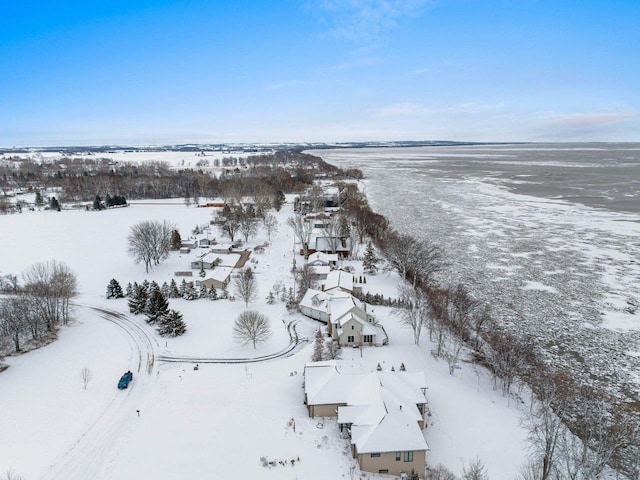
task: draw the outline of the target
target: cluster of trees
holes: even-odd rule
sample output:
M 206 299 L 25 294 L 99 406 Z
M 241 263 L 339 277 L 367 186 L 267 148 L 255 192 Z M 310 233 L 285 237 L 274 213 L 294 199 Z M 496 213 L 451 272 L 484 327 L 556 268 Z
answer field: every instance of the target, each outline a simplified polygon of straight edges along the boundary
M 132 286 L 132 291 L 128 300 L 128 304 L 130 312 L 136 315 L 143 314 L 147 316 L 147 323 L 151 324 L 156 326 L 158 333 L 162 336 L 169 336 L 173 337 L 183 335 L 186 331 L 186 326 L 181 313 L 175 310 L 169 310 L 169 305 L 159 286 L 155 281 L 150 282 L 146 282 Z M 112 285 L 113 279 L 109 285 Z
M 214 220 L 219 226 L 223 234 L 229 237 L 232 242 L 235 241 L 236 235 L 243 234 L 245 241 L 257 234 L 261 219 L 265 217 L 266 212 L 261 205 L 245 204 L 239 203 L 231 206 L 225 202 L 223 209 L 215 214 Z
M 539 368 L 530 374 L 537 376 L 532 383 L 534 393 L 530 410 L 523 420 L 523 426 L 527 429 L 531 452 L 531 462 L 521 471 L 520 480 L 584 480 L 601 478 L 609 465 L 623 472 L 629 480 L 640 479 L 640 422 L 631 415 L 630 407 L 603 390 L 580 384 L 570 372 L 554 370 L 540 363 Z
M 147 274 L 152 265 L 158 265 L 169 256 L 172 246 L 172 240 L 175 229 L 175 225 L 165 220 L 161 222 L 153 220 L 144 220 L 132 226 L 128 238 L 128 253 L 134 259 L 135 263 L 144 263 Z
M 92 209 L 97 211 L 106 209 L 107 208 L 119 207 L 128 205 L 125 197 L 120 195 L 114 195 L 113 197 L 107 194 L 103 203 L 101 196 L 96 195 L 93 201 Z
M 269 205 L 259 203 L 255 204 L 249 203 L 244 204 L 240 203 L 231 205 L 226 202 L 222 210 L 214 213 L 214 218 L 213 222 L 218 225 L 223 235 L 228 236 L 233 243 L 239 233 L 242 235 L 245 241 L 256 235 L 261 227 L 267 234 L 270 241 L 271 236 L 278 232 L 278 223 L 277 218 L 273 213 L 268 213 Z
M 71 318 L 71 300 L 77 293 L 77 279 L 75 273 L 64 263 L 53 260 L 47 262 L 37 263 L 29 267 L 22 275 L 22 283 L 18 284 L 16 276 L 5 274 L 3 283 L 7 296 L 0 298 L 0 340 L 9 339 L 15 352 L 21 351 L 24 341 L 29 340 L 36 343 L 42 341 L 44 337 L 55 338 L 55 333 L 59 325 L 68 323 Z

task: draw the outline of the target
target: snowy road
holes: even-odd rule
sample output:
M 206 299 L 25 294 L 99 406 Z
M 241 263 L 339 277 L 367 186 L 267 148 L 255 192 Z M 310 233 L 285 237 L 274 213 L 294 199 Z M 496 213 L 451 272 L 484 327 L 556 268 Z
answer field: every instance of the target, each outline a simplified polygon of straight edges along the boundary
M 123 330 L 129 340 L 130 354 L 129 363 L 133 366 L 134 378 L 128 389 L 116 392 L 112 400 L 93 423 L 84 431 L 75 443 L 71 445 L 56 459 L 43 476 L 42 480 L 80 480 L 105 478 L 109 474 L 110 466 L 117 458 L 118 448 L 121 442 L 131 430 L 131 422 L 136 421 L 136 411 L 152 390 L 157 377 L 157 362 L 219 364 L 230 364 L 253 363 L 289 357 L 309 342 L 307 338 L 300 338 L 296 330 L 296 325 L 293 321 L 286 326 L 291 342 L 282 350 L 269 354 L 255 357 L 233 358 L 197 357 L 163 355 L 159 354 L 160 347 L 158 341 L 152 333 L 122 312 L 101 307 L 78 305 L 79 307 L 91 309 L 102 318 Z
M 115 324 L 125 332 L 129 340 L 130 352 L 129 362 L 134 366 L 134 379 L 126 390 L 116 391 L 112 400 L 93 423 L 85 430 L 77 441 L 71 445 L 56 459 L 43 476 L 42 480 L 52 480 L 56 479 L 75 480 L 98 479 L 103 477 L 112 462 L 116 460 L 119 443 L 131 428 L 131 423 L 137 419 L 136 411 L 144 399 L 152 390 L 156 379 L 155 371 L 155 360 L 159 346 L 153 335 L 122 313 L 97 307 L 88 307 L 95 311 L 104 319 Z

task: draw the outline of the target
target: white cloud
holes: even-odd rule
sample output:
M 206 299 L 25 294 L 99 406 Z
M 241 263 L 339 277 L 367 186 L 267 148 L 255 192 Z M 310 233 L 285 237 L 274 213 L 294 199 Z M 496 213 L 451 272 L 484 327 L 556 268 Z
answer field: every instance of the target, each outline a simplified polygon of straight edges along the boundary
M 466 114 L 486 112 L 501 109 L 503 104 L 486 104 L 470 102 L 447 106 L 433 107 L 428 107 L 420 103 L 408 102 L 401 102 L 369 110 L 373 117 L 383 118 L 407 116 L 437 115 L 452 114 Z
M 617 112 L 594 112 L 576 113 L 552 115 L 544 121 L 544 124 L 551 127 L 559 127 L 567 129 L 575 129 L 579 130 L 584 129 L 595 128 L 619 123 L 630 120 L 636 117 L 636 112 L 626 110 Z
M 383 107 L 377 108 L 370 111 L 373 117 L 384 118 L 406 116 L 415 116 L 427 114 L 429 111 L 424 105 L 417 103 L 404 102 L 402 103 L 396 103 Z
M 399 19 L 416 14 L 423 7 L 428 4 L 430 0 L 322 0 L 314 5 L 318 9 L 329 28 L 330 34 L 336 37 L 357 43 L 368 43 L 376 40 L 384 30 L 398 26 Z

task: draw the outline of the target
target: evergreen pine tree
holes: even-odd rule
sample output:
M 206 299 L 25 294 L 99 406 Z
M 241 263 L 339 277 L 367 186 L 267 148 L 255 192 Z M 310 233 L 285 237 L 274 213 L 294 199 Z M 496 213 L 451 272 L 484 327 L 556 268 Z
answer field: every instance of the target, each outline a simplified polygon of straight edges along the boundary
M 311 360 L 314 362 L 322 361 L 323 359 L 324 339 L 324 335 L 319 327 L 315 336 L 314 344 L 314 348 Z
M 102 210 L 102 201 L 99 195 L 96 195 L 94 200 L 93 203 L 93 210 Z
M 209 293 L 209 299 L 213 301 L 218 300 L 218 295 L 217 291 L 214 286 L 212 286 Z
M 267 300 L 267 304 L 272 305 L 274 304 L 276 299 L 273 291 L 270 291 L 266 299 Z
M 159 288 L 154 288 L 151 292 L 148 299 L 145 313 L 148 318 L 147 323 L 153 324 L 157 322 L 160 317 L 168 313 L 168 301 L 164 297 L 161 292 Z
M 169 293 L 168 298 L 179 298 L 180 296 L 179 290 L 177 285 L 174 278 L 173 280 L 172 278 L 169 288 Z
M 133 287 L 130 281 L 127 285 L 126 290 L 126 295 L 129 299 L 132 295 L 133 293 Z
M 147 296 L 151 293 L 150 289 L 150 285 L 149 281 L 145 279 L 142 283 L 141 285 L 144 289 L 147 294 Z
M 180 299 L 181 298 L 183 298 L 187 289 L 187 283 L 185 279 L 182 279 L 182 281 L 178 291 Z
M 186 326 L 181 313 L 175 310 L 171 310 L 160 317 L 158 323 L 157 331 L 162 336 L 174 337 L 182 335 L 186 332 Z
M 170 298 L 170 288 L 167 282 L 165 281 L 160 288 L 161 291 L 163 295 L 166 299 Z
M 378 258 L 375 255 L 371 241 L 369 241 L 364 255 L 363 262 L 363 266 L 365 273 L 372 274 L 376 272 L 377 268 L 376 263 L 378 262 Z
M 146 309 L 147 299 L 147 292 L 145 288 L 141 285 L 135 284 L 132 294 L 128 302 L 129 309 L 131 313 L 136 314 L 144 313 Z
M 198 293 L 192 283 L 186 283 L 184 291 L 182 298 L 186 300 L 193 300 L 198 298 Z
M 171 241 L 171 249 L 176 250 L 180 250 L 181 246 L 181 242 L 182 242 L 180 234 L 178 230 L 174 230 L 172 234 Z
M 106 298 L 111 299 L 123 298 L 124 296 L 122 289 L 120 285 L 116 279 L 112 279 L 109 283 L 107 287 Z

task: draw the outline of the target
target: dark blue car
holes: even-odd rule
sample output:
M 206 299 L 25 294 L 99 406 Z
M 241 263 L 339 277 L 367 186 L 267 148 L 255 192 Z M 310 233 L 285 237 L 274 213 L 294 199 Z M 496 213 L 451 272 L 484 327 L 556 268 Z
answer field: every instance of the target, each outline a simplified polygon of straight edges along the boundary
M 132 381 L 133 375 L 131 371 L 127 371 L 120 379 L 118 383 L 118 389 L 123 389 L 127 388 L 130 382 Z

